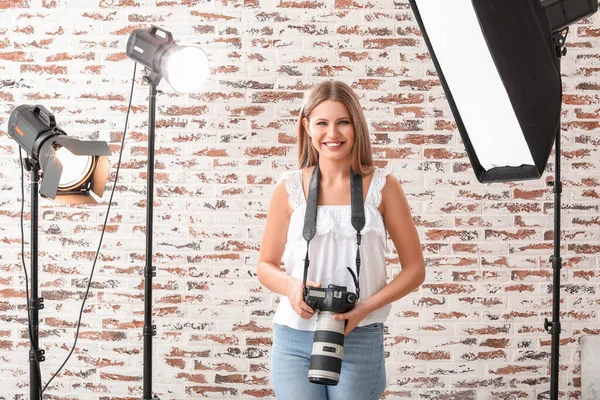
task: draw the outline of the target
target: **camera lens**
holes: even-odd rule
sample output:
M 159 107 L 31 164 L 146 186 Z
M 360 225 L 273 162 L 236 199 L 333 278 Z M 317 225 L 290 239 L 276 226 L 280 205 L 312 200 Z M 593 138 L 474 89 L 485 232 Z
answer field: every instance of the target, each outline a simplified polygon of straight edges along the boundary
M 337 385 L 339 381 L 342 362 L 345 320 L 333 320 L 334 312 L 325 311 L 321 311 L 318 315 L 317 325 L 314 336 L 311 356 L 308 374 L 309 381 L 313 383 L 328 385 Z

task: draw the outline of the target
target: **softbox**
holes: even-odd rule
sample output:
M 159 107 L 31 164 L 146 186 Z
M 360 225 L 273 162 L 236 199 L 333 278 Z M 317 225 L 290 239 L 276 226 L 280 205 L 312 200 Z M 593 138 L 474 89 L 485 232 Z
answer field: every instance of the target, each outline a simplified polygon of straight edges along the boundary
M 539 0 L 409 0 L 438 74 L 477 179 L 481 182 L 509 181 L 541 178 L 559 128 L 562 92 L 559 65 L 548 19 Z

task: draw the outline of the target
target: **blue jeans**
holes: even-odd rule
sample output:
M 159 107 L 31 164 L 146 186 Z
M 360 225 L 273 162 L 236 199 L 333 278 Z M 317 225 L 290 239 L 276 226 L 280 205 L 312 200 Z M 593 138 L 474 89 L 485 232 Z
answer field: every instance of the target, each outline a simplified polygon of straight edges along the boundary
M 357 327 L 346 336 L 344 342 L 344 350 L 339 384 L 335 386 L 329 386 L 312 383 L 308 381 L 308 371 L 312 348 L 314 332 L 297 330 L 281 325 L 275 324 L 272 351 L 272 379 L 277 400 L 375 400 L 380 398 L 386 387 L 385 365 L 383 343 L 383 325 L 379 322 L 362 327 Z

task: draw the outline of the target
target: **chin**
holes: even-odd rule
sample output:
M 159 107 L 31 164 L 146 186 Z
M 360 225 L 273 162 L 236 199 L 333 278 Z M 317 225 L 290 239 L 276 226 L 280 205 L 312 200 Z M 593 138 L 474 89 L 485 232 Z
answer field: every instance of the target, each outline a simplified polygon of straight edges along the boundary
M 349 153 L 347 154 L 325 154 L 321 153 L 320 156 L 324 159 L 335 161 L 341 161 L 350 160 L 351 158 Z

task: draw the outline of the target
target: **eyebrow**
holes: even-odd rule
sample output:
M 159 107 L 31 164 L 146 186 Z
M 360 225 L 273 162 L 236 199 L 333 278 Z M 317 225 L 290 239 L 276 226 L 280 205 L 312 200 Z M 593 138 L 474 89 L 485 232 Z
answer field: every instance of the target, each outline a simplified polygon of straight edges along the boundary
M 316 120 L 314 121 L 321 121 L 319 120 L 326 121 L 330 121 L 327 119 L 322 117 L 318 117 L 314 119 Z M 345 120 L 345 119 L 350 120 L 352 119 L 348 116 L 349 117 L 342 117 L 337 119 L 336 121 Z

